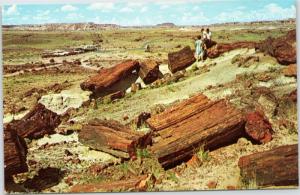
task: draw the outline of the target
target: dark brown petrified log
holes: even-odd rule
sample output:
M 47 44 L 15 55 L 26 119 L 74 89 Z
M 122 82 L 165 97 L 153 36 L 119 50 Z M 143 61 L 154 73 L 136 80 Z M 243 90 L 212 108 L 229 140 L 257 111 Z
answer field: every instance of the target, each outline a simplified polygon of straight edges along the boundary
M 43 105 L 39 103 L 27 114 L 22 118 L 23 119 L 13 121 L 6 126 L 7 130 L 12 131 L 10 130 L 15 130 L 19 136 L 23 137 L 24 138 L 34 139 L 43 137 L 46 134 L 51 134 L 55 133 L 54 129 L 60 124 L 60 116 L 53 112 L 49 110 Z
M 115 67 L 105 69 L 101 69 L 98 74 L 92 77 L 91 77 L 80 85 L 83 90 L 89 90 L 95 93 L 97 93 L 109 90 L 111 87 L 119 81 L 123 80 L 126 78 L 131 76 L 134 70 L 138 71 L 139 67 L 139 63 L 137 61 L 129 60 L 114 66 Z M 115 91 L 109 91 L 112 92 L 117 92 Z M 130 83 L 129 88 L 131 84 L 132 83 Z
M 239 159 L 238 166 L 240 167 L 242 180 L 246 185 L 253 182 L 258 186 L 277 186 L 298 185 L 298 144 L 288 145 L 279 147 L 268 151 L 256 153 L 250 155 L 244 156 Z
M 159 78 L 162 74 L 159 69 L 159 65 L 156 61 L 152 60 L 148 60 L 141 62 L 140 65 L 139 75 L 144 82 L 145 84 L 149 84 L 153 82 Z
M 4 160 L 5 178 L 8 178 L 13 175 L 16 174 L 28 171 L 28 168 L 26 163 L 27 147 L 25 142 L 23 138 L 17 135 L 17 132 L 14 130 L 7 130 L 5 127 L 4 132 Z
M 142 175 L 144 176 L 139 176 L 129 179 L 117 181 L 99 183 L 89 184 L 78 184 L 72 187 L 70 191 L 71 192 L 79 193 L 96 192 L 102 192 L 121 191 L 119 190 L 126 191 L 142 191 L 146 190 L 146 183 L 143 181 L 146 181 L 147 177 L 146 175 Z
M 200 146 L 204 146 L 205 149 L 211 150 L 226 144 L 234 142 L 238 138 L 244 134 L 244 119 L 240 111 L 237 110 L 224 100 L 214 101 L 210 101 L 206 96 L 199 94 L 172 107 L 159 114 L 154 116 L 147 120 L 147 123 L 160 139 L 149 149 L 158 159 L 162 166 L 167 167 L 175 165 L 192 157 L 192 156 Z
M 187 46 L 182 49 L 176 52 L 169 53 L 168 56 L 168 66 L 171 72 L 174 73 L 180 70 L 182 70 L 194 63 L 196 60 L 193 52 L 189 46 Z
M 135 156 L 137 147 L 144 147 L 151 143 L 151 137 L 150 133 L 146 133 L 138 132 L 132 130 L 128 127 L 123 125 L 116 121 L 110 120 L 106 120 L 94 119 L 84 126 L 83 127 L 79 134 L 79 141 L 84 144 L 94 149 L 109 153 L 115 156 L 123 158 L 129 158 Z

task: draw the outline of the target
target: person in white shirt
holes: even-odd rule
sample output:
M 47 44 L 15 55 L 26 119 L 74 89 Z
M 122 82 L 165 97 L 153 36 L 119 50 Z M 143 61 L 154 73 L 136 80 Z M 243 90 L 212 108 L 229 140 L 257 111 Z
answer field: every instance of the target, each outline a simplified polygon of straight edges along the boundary
M 212 34 L 210 30 L 209 29 L 208 27 L 206 30 L 206 39 L 211 40 L 211 34 Z

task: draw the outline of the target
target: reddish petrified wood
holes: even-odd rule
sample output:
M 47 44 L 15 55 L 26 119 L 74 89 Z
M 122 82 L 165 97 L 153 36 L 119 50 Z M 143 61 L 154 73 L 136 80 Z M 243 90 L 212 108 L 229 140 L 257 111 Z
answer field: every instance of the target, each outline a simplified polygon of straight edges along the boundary
M 267 119 L 262 113 L 256 111 L 254 112 L 253 112 L 246 114 L 246 121 L 245 130 L 248 135 L 253 139 L 258 142 L 262 143 L 266 143 L 272 140 L 273 129 L 270 123 Z
M 134 178 L 124 180 L 108 182 L 89 184 L 78 184 L 72 187 L 70 191 L 71 192 L 79 193 L 96 192 L 102 192 L 121 191 L 119 190 L 126 191 L 145 191 L 146 189 L 146 184 L 144 181 L 148 178 L 146 177 L 148 176 L 144 175 L 143 176 L 139 176 Z
M 46 134 L 51 134 L 55 133 L 54 129 L 60 124 L 61 120 L 60 121 L 60 116 L 53 112 L 49 110 L 43 105 L 39 103 L 27 114 L 22 118 L 23 119 L 13 121 L 6 126 L 7 130 L 14 130 L 16 131 L 18 135 L 24 138 L 35 139 L 43 137 Z
M 240 167 L 242 180 L 245 184 L 255 182 L 257 186 L 277 186 L 298 185 L 298 144 L 282 146 L 268 151 L 256 153 L 250 155 L 244 156 L 239 159 L 238 166 Z
M 100 92 L 104 91 L 108 89 L 114 84 L 123 79 L 131 75 L 134 70 L 138 71 L 139 67 L 139 63 L 137 61 L 129 60 L 114 66 L 115 67 L 105 69 L 101 69 L 98 74 L 90 78 L 86 81 L 82 83 L 80 85 L 83 90 L 89 90 L 95 92 Z
M 282 69 L 282 72 L 285 76 L 290 77 L 297 77 L 297 66 L 296 64 L 293 64 L 289 65 L 286 67 Z
M 145 84 L 149 84 L 153 82 L 159 78 L 162 74 L 159 69 L 159 65 L 156 61 L 152 60 L 146 60 L 142 62 L 141 61 L 140 66 L 139 75 L 144 82 Z
M 295 64 L 296 62 L 296 30 L 291 30 L 285 35 L 277 38 L 273 38 L 269 37 L 267 39 L 256 45 L 256 49 L 260 51 L 268 54 L 276 58 L 279 63 L 285 65 L 291 64 Z
M 207 57 L 211 58 L 215 58 L 218 57 L 222 54 L 226 52 L 228 52 L 235 49 L 246 48 L 255 48 L 256 43 L 252 42 L 237 42 L 233 43 L 219 43 L 215 45 L 207 50 Z
M 115 156 L 123 158 L 129 158 L 135 156 L 137 146 L 138 147 L 144 147 L 151 143 L 151 137 L 150 133 L 146 133 L 138 132 L 132 130 L 128 127 L 123 125 L 116 121 L 110 120 L 106 120 L 94 119 L 84 126 L 83 127 L 79 134 L 79 141 L 84 144 L 94 149 L 109 153 Z
M 210 101 L 205 95 L 199 94 L 172 107 L 157 115 L 152 116 L 147 122 L 153 131 L 155 131 L 157 135 L 160 139 L 149 149 L 158 159 L 162 166 L 169 167 L 188 159 L 192 156 L 199 147 L 203 145 L 205 149 L 211 150 L 235 141 L 244 133 L 244 120 L 241 112 L 234 108 L 224 100 L 214 101 Z
M 26 163 L 27 147 L 25 142 L 23 138 L 17 135 L 16 131 L 12 129 L 13 130 L 7 130 L 5 127 L 4 132 L 4 162 L 5 178 L 8 178 L 13 175 L 16 174 L 29 171 Z
M 182 49 L 176 52 L 169 53 L 168 56 L 168 66 L 171 72 L 174 73 L 180 70 L 182 70 L 194 63 L 196 60 L 194 56 L 194 53 L 189 46 L 187 46 Z

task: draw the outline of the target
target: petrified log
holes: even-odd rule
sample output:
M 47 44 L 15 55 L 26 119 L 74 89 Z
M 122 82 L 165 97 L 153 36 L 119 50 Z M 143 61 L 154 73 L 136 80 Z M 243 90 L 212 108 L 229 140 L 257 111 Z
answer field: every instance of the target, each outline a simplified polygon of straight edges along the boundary
M 276 58 L 279 63 L 285 65 L 291 64 L 295 64 L 296 62 L 296 30 L 290 30 L 286 35 L 276 38 L 269 37 L 265 40 L 260 43 L 257 44 L 255 48 L 260 51 L 270 55 Z
M 237 42 L 233 43 L 219 43 L 215 45 L 207 50 L 207 57 L 211 58 L 215 58 L 218 57 L 222 54 L 226 52 L 228 52 L 235 49 L 246 48 L 255 48 L 256 43 L 252 42 Z
M 238 165 L 241 170 L 241 174 L 242 182 L 246 184 L 253 182 L 255 182 L 257 186 L 277 186 L 298 185 L 298 144 L 282 146 L 268 151 L 256 153 L 250 155 L 244 156 L 239 159 Z
M 13 175 L 16 174 L 29 171 L 26 163 L 27 147 L 25 142 L 23 138 L 17 135 L 17 132 L 14 130 L 8 130 L 5 127 L 4 132 L 4 160 L 5 178 L 8 178 Z
M 247 113 L 246 117 L 246 121 L 245 130 L 248 135 L 254 140 L 261 143 L 266 143 L 272 140 L 272 134 L 274 133 L 272 127 L 270 123 L 265 116 L 261 113 L 257 111 L 253 112 Z
M 158 79 L 158 78 L 162 76 L 162 74 L 159 69 L 159 65 L 156 61 L 152 60 L 148 60 L 141 62 L 140 65 L 139 75 L 144 82 L 145 84 L 149 84 L 153 82 Z
M 129 191 L 127 190 L 134 191 L 142 191 L 146 190 L 146 184 L 144 181 L 148 178 L 146 177 L 148 176 L 144 175 L 143 176 L 139 176 L 134 178 L 124 180 L 109 182 L 98 183 L 90 184 L 78 184 L 72 187 L 70 191 L 70 192 L 77 193 L 98 192 L 102 192 L 121 191 Z
M 136 61 L 129 60 L 114 66 L 115 67 L 105 69 L 101 69 L 98 74 L 90 78 L 86 81 L 80 84 L 81 88 L 84 90 L 89 90 L 95 92 L 93 93 L 98 93 L 106 91 L 108 91 L 111 93 L 115 92 L 120 90 L 121 89 L 116 90 L 110 89 L 119 81 L 124 80 L 129 77 L 132 76 L 132 72 L 135 70 L 138 71 L 139 67 L 139 63 Z M 137 79 L 133 80 L 132 78 L 132 81 L 129 86 L 128 89 L 130 87 L 131 83 L 135 81 Z
M 156 156 L 163 167 L 170 167 L 190 158 L 194 154 L 196 149 L 203 145 L 206 150 L 211 150 L 233 142 L 243 135 L 244 131 L 244 120 L 241 112 L 234 108 L 227 102 L 224 100 L 214 101 L 210 101 L 205 95 L 199 94 L 172 107 L 159 114 L 154 116 L 147 120 L 147 122 L 151 128 L 157 135 L 159 139 L 149 150 Z
M 180 70 L 184 69 L 194 63 L 196 60 L 193 52 L 189 46 L 187 46 L 182 49 L 176 52 L 169 53 L 168 56 L 168 66 L 171 72 L 174 73 Z
M 130 128 L 123 125 L 116 121 L 110 120 L 106 120 L 94 119 L 84 126 L 83 127 L 79 134 L 79 141 L 84 144 L 94 149 L 109 153 L 115 156 L 123 158 L 129 158 L 135 156 L 137 146 L 138 147 L 144 147 L 151 143 L 151 138 L 150 133 L 146 133 L 138 132 L 131 130 Z
M 60 116 L 55 113 L 49 110 L 43 105 L 39 103 L 27 114 L 22 118 L 23 119 L 13 121 L 6 126 L 7 130 L 12 131 L 10 130 L 15 130 L 19 136 L 23 137 L 24 138 L 35 139 L 43 137 L 46 134 L 51 134 L 55 133 L 54 129 L 60 124 Z

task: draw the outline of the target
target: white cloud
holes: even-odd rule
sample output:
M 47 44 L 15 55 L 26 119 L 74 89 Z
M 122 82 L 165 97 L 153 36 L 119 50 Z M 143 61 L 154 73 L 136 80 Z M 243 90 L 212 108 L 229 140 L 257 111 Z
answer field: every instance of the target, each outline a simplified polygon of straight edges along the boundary
M 17 6 L 18 5 L 14 4 L 9 7 L 8 8 L 4 13 L 6 13 L 4 14 L 8 16 L 15 15 L 19 15 L 18 8 L 17 10 Z
M 70 5 L 65 5 L 61 7 L 61 11 L 65 12 L 69 12 L 76 11 L 78 8 L 74 6 Z
M 96 2 L 98 3 L 93 3 L 88 6 L 87 9 L 92 10 L 102 10 L 102 11 L 114 9 L 114 3 L 112 2 Z
M 248 21 L 269 20 L 277 20 L 291 18 L 295 18 L 296 16 L 296 9 L 294 5 L 290 7 L 286 8 L 281 7 L 277 4 L 272 3 L 263 7 L 262 9 L 249 11 L 245 10 L 241 11 L 241 9 L 237 9 L 234 11 L 226 12 L 222 12 L 218 15 L 215 18 L 216 21 L 221 22 L 229 22 Z
M 121 8 L 119 12 L 123 12 L 128 13 L 135 11 L 131 8 L 129 7 L 123 7 L 122 10 Z

